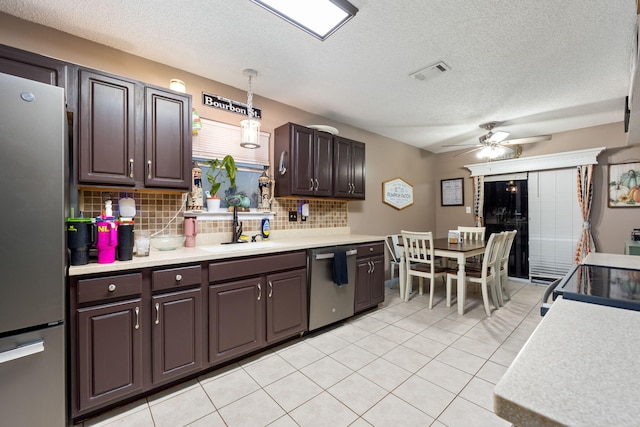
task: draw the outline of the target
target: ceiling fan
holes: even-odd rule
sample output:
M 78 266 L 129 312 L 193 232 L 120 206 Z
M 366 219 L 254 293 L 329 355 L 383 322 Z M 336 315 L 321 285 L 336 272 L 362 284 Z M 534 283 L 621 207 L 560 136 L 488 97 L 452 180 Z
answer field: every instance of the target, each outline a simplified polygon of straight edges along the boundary
M 474 146 L 474 148 L 464 152 L 454 155 L 454 157 L 465 154 L 481 150 L 477 157 L 486 158 L 493 160 L 505 155 L 506 151 L 509 150 L 515 155 L 519 155 L 521 151 L 520 144 L 532 143 L 550 140 L 553 136 L 549 135 L 541 135 L 528 137 L 508 139 L 510 132 L 494 130 L 504 122 L 487 122 L 489 123 L 480 124 L 479 127 L 488 131 L 485 135 L 479 136 L 479 144 L 458 144 L 444 145 L 444 147 Z

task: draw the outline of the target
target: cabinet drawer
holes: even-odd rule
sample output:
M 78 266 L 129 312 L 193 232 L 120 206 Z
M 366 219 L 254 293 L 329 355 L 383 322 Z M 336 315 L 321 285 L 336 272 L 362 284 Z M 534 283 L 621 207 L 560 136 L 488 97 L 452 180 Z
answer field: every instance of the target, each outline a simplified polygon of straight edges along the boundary
M 209 264 L 209 282 L 217 282 L 231 279 L 235 280 L 244 277 L 255 276 L 277 271 L 306 267 L 306 251 L 295 252 L 265 256 L 259 256 L 235 260 L 217 262 Z
M 142 273 L 133 273 L 124 275 L 114 276 L 110 276 L 102 278 L 88 279 L 82 279 L 78 281 L 77 292 L 78 304 L 95 301 L 133 295 L 140 295 L 142 286 Z
M 381 242 L 376 242 L 374 243 L 365 244 L 358 246 L 357 251 L 357 257 L 361 257 L 375 255 L 384 254 L 384 244 Z
M 176 268 L 153 271 L 152 274 L 152 290 L 154 291 L 192 285 L 196 285 L 201 283 L 201 269 L 200 265 Z

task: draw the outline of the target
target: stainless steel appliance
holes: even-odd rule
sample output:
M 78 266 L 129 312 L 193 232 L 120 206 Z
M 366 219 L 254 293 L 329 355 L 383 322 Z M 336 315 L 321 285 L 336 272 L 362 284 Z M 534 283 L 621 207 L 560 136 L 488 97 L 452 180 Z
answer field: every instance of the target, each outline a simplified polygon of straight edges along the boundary
M 0 106 L 0 190 L 2 201 L 0 216 L 0 343 L 0 424 L 10 426 L 63 426 L 67 424 L 64 328 L 65 272 L 64 218 L 65 198 L 65 115 L 64 90 L 60 88 L 0 73 L 0 91 L 2 99 Z
M 352 316 L 354 312 L 356 257 L 357 251 L 356 247 L 342 245 L 309 250 L 308 256 L 309 262 L 308 272 L 309 276 L 309 331 L 313 330 Z M 335 283 L 332 274 L 334 257 L 337 252 L 346 252 L 346 265 L 348 277 L 348 282 L 339 286 Z

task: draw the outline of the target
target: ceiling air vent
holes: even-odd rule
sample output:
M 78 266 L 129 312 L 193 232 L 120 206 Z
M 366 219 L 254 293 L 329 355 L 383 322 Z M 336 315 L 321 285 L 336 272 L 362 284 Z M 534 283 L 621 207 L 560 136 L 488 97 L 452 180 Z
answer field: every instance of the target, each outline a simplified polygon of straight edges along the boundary
M 442 74 L 451 70 L 451 69 L 448 65 L 441 61 L 415 72 L 408 75 L 419 81 L 426 81 L 436 77 Z

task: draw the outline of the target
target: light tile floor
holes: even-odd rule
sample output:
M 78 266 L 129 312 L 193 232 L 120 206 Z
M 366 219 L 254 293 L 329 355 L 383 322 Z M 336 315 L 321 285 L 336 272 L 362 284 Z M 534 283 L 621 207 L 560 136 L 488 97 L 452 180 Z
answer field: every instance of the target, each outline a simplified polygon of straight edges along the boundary
M 428 295 L 413 294 L 409 302 L 401 302 L 397 286 L 386 290 L 386 301 L 381 307 L 337 325 L 288 342 L 200 377 L 84 422 L 83 426 L 179 427 L 184 426 L 270 426 L 274 427 L 295 426 L 413 426 L 456 427 L 511 426 L 493 413 L 493 388 L 539 322 L 539 303 L 545 287 L 511 281 L 512 299 L 487 319 L 479 295 L 469 291 L 465 315 L 457 315 L 455 304 L 450 308 L 445 307 L 443 287 L 438 285 L 433 309 L 427 309 Z

